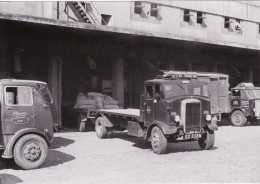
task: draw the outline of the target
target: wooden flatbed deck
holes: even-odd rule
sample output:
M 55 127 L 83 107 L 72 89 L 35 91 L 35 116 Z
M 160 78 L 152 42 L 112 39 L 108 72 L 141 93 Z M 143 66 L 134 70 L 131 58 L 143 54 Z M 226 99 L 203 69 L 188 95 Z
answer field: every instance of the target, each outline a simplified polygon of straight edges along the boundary
M 117 115 L 122 116 L 133 117 L 139 119 L 140 117 L 140 109 L 132 109 L 128 108 L 130 109 L 100 109 L 99 112 L 102 113 Z

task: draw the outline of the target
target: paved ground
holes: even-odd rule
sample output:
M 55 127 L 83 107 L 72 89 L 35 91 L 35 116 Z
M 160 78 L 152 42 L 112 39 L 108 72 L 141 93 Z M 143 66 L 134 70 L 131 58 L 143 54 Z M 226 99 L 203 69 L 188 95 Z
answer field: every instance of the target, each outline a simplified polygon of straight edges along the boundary
M 44 165 L 39 169 L 28 171 L 19 170 L 15 165 L 10 165 L 5 166 L 1 163 L 0 177 L 3 183 L 18 183 L 20 182 L 38 184 L 36 183 L 69 183 L 73 184 L 80 183 L 160 183 L 187 182 L 260 182 L 260 126 L 250 126 L 242 127 L 222 126 L 216 133 L 216 140 L 213 150 L 205 151 L 200 150 L 196 142 L 172 144 L 169 145 L 167 154 L 163 155 L 157 155 L 152 152 L 149 143 L 144 142 L 140 139 L 128 136 L 124 133 L 116 133 L 109 139 L 101 140 L 96 137 L 94 132 L 88 132 L 80 133 L 76 132 L 56 134 L 54 143 L 49 151 L 48 157 Z

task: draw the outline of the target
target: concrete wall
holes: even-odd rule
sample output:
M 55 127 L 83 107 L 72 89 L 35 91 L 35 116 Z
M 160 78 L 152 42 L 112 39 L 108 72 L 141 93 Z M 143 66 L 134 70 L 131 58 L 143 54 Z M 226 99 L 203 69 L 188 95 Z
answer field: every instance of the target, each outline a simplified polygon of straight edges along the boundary
M 152 2 L 158 3 L 159 1 L 143 1 L 143 15 L 134 14 L 134 2 L 118 2 L 94 1 L 92 8 L 98 10 L 94 13 L 99 20 L 101 14 L 112 15 L 110 26 L 133 29 L 135 30 L 157 32 L 168 35 L 176 39 L 197 41 L 206 43 L 210 43 L 222 45 L 235 46 L 260 50 L 260 36 L 259 32 L 260 16 L 260 6 L 258 2 L 230 1 L 160 1 L 158 14 L 158 17 L 152 17 L 149 13 Z M 64 11 L 66 7 L 64 2 L 35 2 L 31 2 L 0 2 L 0 12 L 4 12 L 18 14 L 42 17 L 56 19 L 72 21 L 77 21 L 75 16 L 73 14 L 72 10 Z M 235 21 L 235 19 L 240 19 L 242 28 L 242 34 L 237 34 L 232 23 L 231 26 L 234 30 L 228 30 L 224 28 L 224 17 L 229 16 L 231 21 Z M 203 26 L 196 23 L 197 11 L 202 11 L 205 17 Z M 183 19 L 184 9 L 189 9 L 191 14 L 191 23 L 184 22 Z

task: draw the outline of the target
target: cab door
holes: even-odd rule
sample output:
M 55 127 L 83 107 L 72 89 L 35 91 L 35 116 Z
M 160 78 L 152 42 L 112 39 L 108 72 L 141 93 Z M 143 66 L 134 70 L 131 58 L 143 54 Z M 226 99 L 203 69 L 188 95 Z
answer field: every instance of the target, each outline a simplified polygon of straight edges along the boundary
M 30 127 L 34 127 L 35 120 L 35 116 L 33 103 L 32 92 L 32 88 L 27 86 L 5 86 L 3 89 L 3 97 L 2 110 L 1 108 L 2 114 L 3 132 L 5 135 L 7 134 L 11 135 L 21 129 Z
M 144 124 L 146 127 L 153 122 L 154 118 L 154 89 L 153 85 L 146 85 L 145 88 L 145 94 L 144 111 Z

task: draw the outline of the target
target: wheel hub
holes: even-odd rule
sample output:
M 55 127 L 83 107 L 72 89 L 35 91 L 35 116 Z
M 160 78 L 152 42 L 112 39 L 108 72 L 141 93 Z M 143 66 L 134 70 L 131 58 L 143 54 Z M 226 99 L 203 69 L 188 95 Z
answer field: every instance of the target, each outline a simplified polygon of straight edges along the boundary
M 153 147 L 157 148 L 159 144 L 159 135 L 156 131 L 154 134 L 153 132 L 152 139 L 152 143 Z
M 27 145 L 26 145 L 24 149 L 24 155 L 27 160 L 35 161 L 35 160 L 39 159 L 41 152 L 39 145 L 35 143 L 31 143 Z

